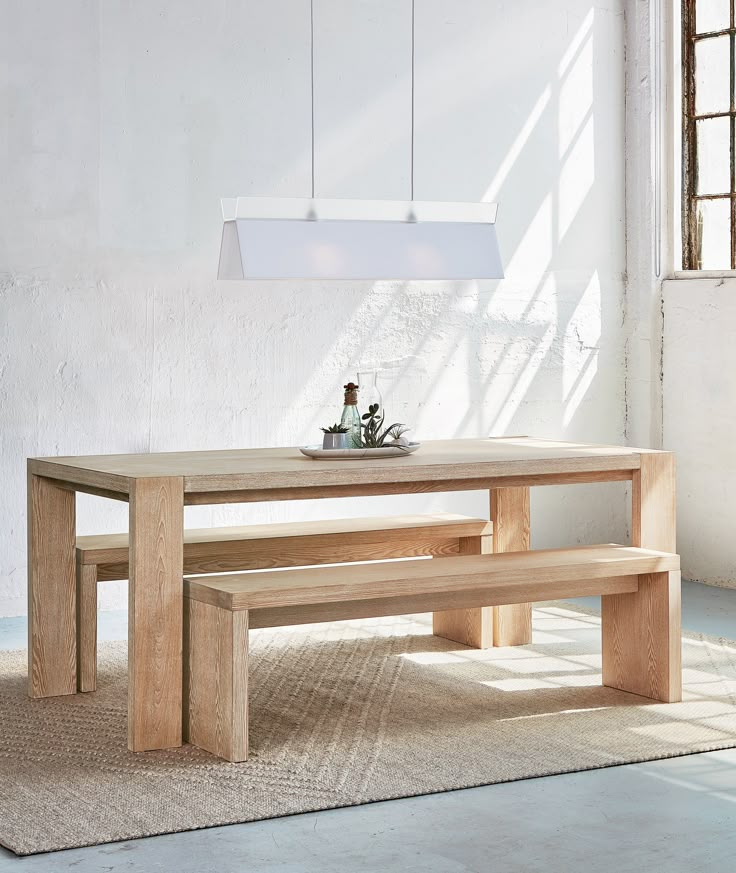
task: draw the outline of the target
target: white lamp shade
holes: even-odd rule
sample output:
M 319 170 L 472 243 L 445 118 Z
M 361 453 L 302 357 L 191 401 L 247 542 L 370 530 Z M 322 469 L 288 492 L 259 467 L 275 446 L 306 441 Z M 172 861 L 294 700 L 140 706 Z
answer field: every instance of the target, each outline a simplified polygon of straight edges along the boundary
M 222 279 L 263 279 L 286 278 L 367 280 L 457 279 L 503 278 L 503 273 L 494 226 L 496 211 L 495 204 L 394 201 L 303 200 L 254 198 L 223 201 L 224 222 L 218 276 Z

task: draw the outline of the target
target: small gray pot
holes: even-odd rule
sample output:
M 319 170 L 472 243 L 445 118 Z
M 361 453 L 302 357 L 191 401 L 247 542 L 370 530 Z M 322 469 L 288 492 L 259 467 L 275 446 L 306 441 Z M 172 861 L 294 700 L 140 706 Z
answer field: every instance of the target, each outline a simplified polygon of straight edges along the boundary
M 348 440 L 349 434 L 347 433 L 325 433 L 323 437 L 323 449 L 345 449 L 349 448 Z

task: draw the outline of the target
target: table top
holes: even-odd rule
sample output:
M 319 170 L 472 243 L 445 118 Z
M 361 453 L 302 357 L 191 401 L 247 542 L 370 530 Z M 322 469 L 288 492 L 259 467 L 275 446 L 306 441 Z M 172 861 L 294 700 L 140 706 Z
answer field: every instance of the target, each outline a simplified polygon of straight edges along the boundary
M 86 488 L 128 495 L 133 480 L 154 477 L 182 477 L 185 494 L 237 491 L 265 493 L 269 491 L 348 487 L 364 493 L 382 486 L 428 482 L 437 484 L 436 490 L 452 490 L 448 486 L 463 480 L 532 479 L 536 477 L 575 477 L 628 478 L 640 467 L 640 454 L 648 450 L 627 447 L 543 440 L 526 437 L 426 441 L 416 453 L 400 457 L 341 461 L 314 460 L 301 455 L 297 448 L 275 448 L 42 458 L 29 460 L 29 472 Z

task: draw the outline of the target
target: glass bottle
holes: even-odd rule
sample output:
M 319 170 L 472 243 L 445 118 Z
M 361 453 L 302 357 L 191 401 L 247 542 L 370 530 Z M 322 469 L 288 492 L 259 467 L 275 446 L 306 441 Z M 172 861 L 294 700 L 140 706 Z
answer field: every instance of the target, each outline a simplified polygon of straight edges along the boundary
M 344 407 L 341 419 L 341 424 L 348 428 L 347 435 L 348 448 L 361 448 L 361 440 L 360 415 L 358 409 L 358 390 L 359 386 L 352 382 L 348 382 L 344 387 L 345 391 L 344 400 Z
M 378 385 L 379 373 L 379 369 L 372 369 L 358 372 L 358 383 L 361 387 L 361 401 L 360 408 L 363 413 L 367 413 L 371 405 L 378 404 L 381 412 L 383 412 L 383 399 Z

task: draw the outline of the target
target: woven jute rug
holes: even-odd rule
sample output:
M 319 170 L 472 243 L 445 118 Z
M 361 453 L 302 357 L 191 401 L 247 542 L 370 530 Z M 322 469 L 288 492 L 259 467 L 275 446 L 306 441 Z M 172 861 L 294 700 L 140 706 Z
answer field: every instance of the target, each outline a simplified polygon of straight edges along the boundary
M 251 637 L 251 759 L 244 764 L 229 764 L 191 746 L 169 751 L 132 754 L 126 750 L 126 651 L 123 642 L 101 645 L 99 690 L 92 694 L 32 701 L 25 696 L 25 652 L 0 652 L 0 842 L 18 854 L 35 853 L 545 775 L 603 767 L 736 746 L 736 643 L 691 634 L 684 637 L 684 702 L 667 706 L 600 686 L 600 618 L 564 604 L 548 604 L 535 609 L 534 644 L 527 647 L 476 651 L 432 636 L 428 616 L 381 619 L 252 632 Z

